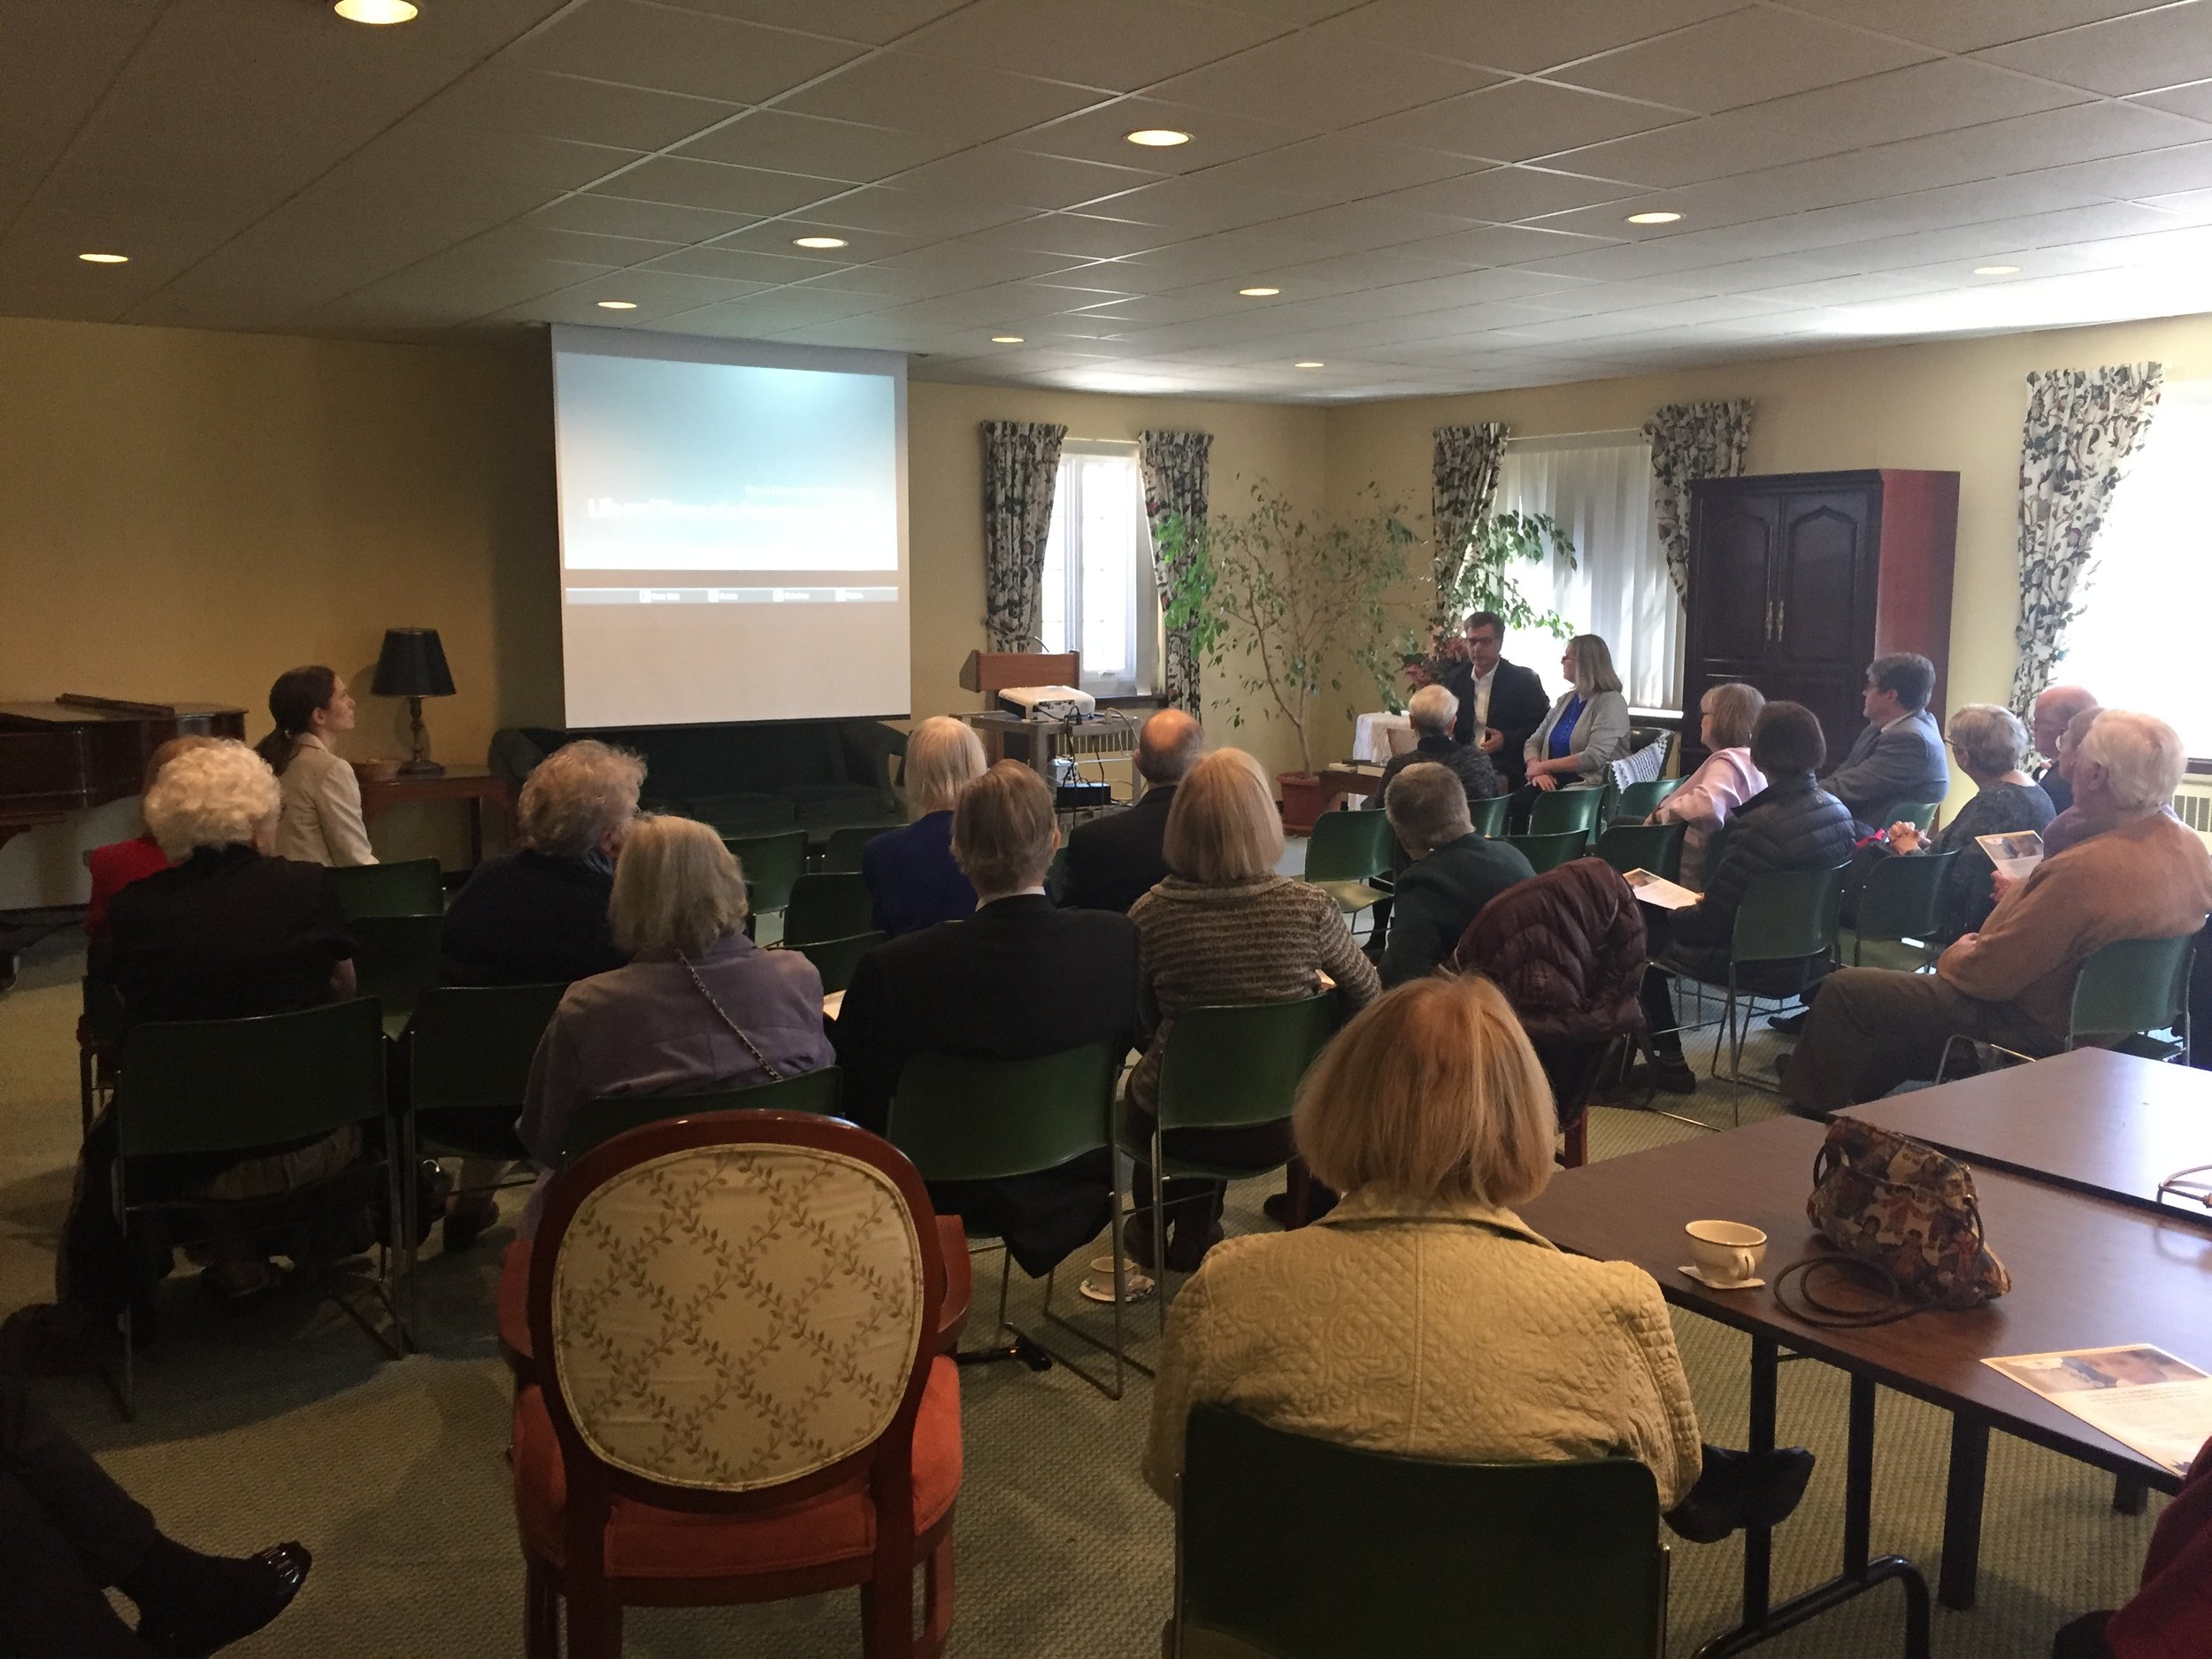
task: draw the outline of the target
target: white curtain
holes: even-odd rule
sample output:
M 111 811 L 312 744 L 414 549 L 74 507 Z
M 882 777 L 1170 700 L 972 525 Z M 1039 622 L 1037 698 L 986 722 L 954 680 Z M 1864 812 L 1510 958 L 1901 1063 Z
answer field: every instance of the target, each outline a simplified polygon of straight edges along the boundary
M 1542 569 L 1517 567 L 1516 576 L 1533 604 L 1555 611 L 1578 631 L 1596 634 L 1607 641 L 1632 707 L 1675 710 L 1681 677 L 1682 609 L 1668 573 L 1654 515 L 1652 446 L 1640 433 L 1624 432 L 1512 441 L 1507 447 L 1495 508 L 1549 514 L 1572 539 L 1578 558 L 1573 569 L 1555 557 Z M 1564 687 L 1555 647 L 1523 638 L 1509 646 L 1509 656 L 1539 670 L 1554 694 Z

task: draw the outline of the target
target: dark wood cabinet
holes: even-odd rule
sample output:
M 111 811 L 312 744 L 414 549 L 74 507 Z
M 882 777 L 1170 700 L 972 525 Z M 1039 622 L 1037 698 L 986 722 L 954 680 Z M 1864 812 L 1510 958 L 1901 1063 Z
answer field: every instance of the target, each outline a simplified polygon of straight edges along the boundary
M 1733 679 L 1757 686 L 1770 700 L 1792 699 L 1811 707 L 1822 721 L 1832 764 L 1847 753 L 1863 726 L 1860 695 L 1866 664 L 1876 656 L 1893 651 L 1917 651 L 1936 664 L 1933 709 L 1940 721 L 1945 706 L 1958 486 L 1957 473 L 1885 469 L 1702 480 L 1693 486 L 1683 704 L 1686 762 L 1701 759 L 1697 710 L 1709 686 Z

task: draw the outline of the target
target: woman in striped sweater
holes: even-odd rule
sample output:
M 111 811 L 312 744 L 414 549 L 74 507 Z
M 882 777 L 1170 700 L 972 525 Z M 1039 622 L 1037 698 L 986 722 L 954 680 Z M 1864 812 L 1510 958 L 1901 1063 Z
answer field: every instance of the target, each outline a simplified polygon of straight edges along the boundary
M 1264 774 L 1249 754 L 1226 748 L 1206 756 L 1179 787 L 1165 827 L 1164 852 L 1171 873 L 1139 900 L 1129 914 L 1139 930 L 1142 964 L 1141 1012 L 1150 1038 L 1129 1081 L 1128 1098 L 1139 1133 L 1148 1135 L 1156 1105 L 1162 1057 L 1177 1014 L 1201 1006 L 1292 1001 L 1316 994 L 1326 972 L 1355 1010 L 1379 995 L 1378 972 L 1356 943 L 1333 898 L 1320 888 L 1274 872 L 1285 849 L 1280 820 Z M 1223 1183 L 1187 1178 L 1169 1179 L 1165 1190 L 1171 1226 L 1167 1265 L 1188 1272 L 1219 1236 Z M 1251 1128 L 1171 1133 L 1168 1146 L 1181 1156 L 1263 1167 L 1290 1156 L 1288 1121 Z M 1140 1166 L 1133 1181 L 1138 1210 L 1125 1232 L 1126 1248 L 1141 1266 L 1151 1267 L 1150 1169 Z

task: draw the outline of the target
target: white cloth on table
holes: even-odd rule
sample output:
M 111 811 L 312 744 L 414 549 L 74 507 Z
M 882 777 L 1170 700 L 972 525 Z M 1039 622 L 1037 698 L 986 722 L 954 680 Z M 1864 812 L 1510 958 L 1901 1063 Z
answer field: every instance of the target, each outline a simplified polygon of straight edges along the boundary
M 1354 760 L 1379 764 L 1386 764 L 1395 755 L 1413 749 L 1416 741 L 1409 718 L 1404 715 L 1379 711 L 1357 715 L 1353 753 Z

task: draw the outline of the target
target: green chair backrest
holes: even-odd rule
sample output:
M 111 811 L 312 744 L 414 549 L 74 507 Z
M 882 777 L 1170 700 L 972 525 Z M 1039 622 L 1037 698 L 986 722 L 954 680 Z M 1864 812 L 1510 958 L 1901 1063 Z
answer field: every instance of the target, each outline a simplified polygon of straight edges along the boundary
M 838 939 L 811 940 L 784 947 L 800 951 L 813 964 L 821 978 L 825 993 L 848 989 L 858 959 L 869 950 L 886 941 L 887 935 L 880 932 L 870 931 Z
M 1509 835 L 1501 838 L 1506 844 L 1517 848 L 1528 859 L 1535 873 L 1540 874 L 1584 855 L 1589 837 L 1587 831 L 1577 829 L 1557 833 Z
M 1734 918 L 1732 957 L 1737 963 L 1797 960 L 1829 952 L 1834 942 L 1843 878 L 1849 866 L 1839 865 L 1832 869 L 1769 872 L 1755 879 L 1746 892 Z
M 1471 816 L 1475 832 L 1489 838 L 1503 836 L 1508 827 L 1510 796 L 1502 795 L 1471 803 Z
M 1939 926 L 1940 887 L 1960 853 L 1955 850 L 1879 858 L 1870 868 L 1858 900 L 1855 932 L 1860 941 L 1928 940 Z
M 1649 1469 L 1629 1458 L 1495 1463 L 1450 1462 L 1360 1449 L 1269 1427 L 1219 1404 L 1202 1404 L 1188 1417 L 1179 1533 L 1180 1621 L 1190 1629 L 1222 1632 L 1279 1659 L 1647 1659 L 1663 1651 L 1668 1559 L 1659 1539 L 1658 1491 Z
M 329 874 L 342 911 L 348 919 L 375 916 L 437 916 L 444 910 L 443 887 L 439 863 L 433 857 L 394 863 L 331 868 Z
M 1638 824 L 1648 817 L 1657 805 L 1682 785 L 1684 779 L 1672 778 L 1632 783 L 1620 792 L 1617 818 Z
M 1886 829 L 1889 824 L 1901 821 L 1909 824 L 1924 834 L 1930 833 L 1941 803 L 1938 802 L 1901 803 L 1892 807 L 1886 815 L 1887 821 L 1875 827 Z
M 859 873 L 862 868 L 862 853 L 867 843 L 897 826 L 883 825 L 872 826 L 845 826 L 833 830 L 827 839 L 822 868 L 830 872 Z
M 1308 841 L 1304 875 L 1309 881 L 1339 880 L 1363 881 L 1390 870 L 1396 841 L 1386 813 L 1379 810 L 1325 811 L 1316 819 Z
M 1162 1127 L 1232 1127 L 1281 1121 L 1291 1115 L 1298 1083 L 1333 1032 L 1335 1012 L 1333 995 L 1326 994 L 1281 1002 L 1209 1006 L 1187 1010 L 1175 1017 L 1162 1060 L 1157 1088 L 1158 1121 Z
M 561 1150 L 564 1163 L 571 1163 L 595 1146 L 634 1127 L 676 1118 L 736 1110 L 772 1110 L 836 1117 L 841 1103 L 841 1071 L 833 1065 L 750 1087 L 680 1094 L 630 1094 L 596 1098 L 584 1105 L 572 1120 Z
M 841 940 L 869 932 L 873 927 L 872 903 L 864 879 L 857 873 L 813 872 L 800 875 L 792 885 L 784 919 L 783 942 L 793 945 L 813 941 Z
M 1598 815 L 1604 800 L 1605 789 L 1600 786 L 1564 787 L 1537 795 L 1530 813 L 1528 832 L 1532 836 L 1576 831 L 1594 835 L 1598 826 Z
M 1064 842 L 1054 853 L 1048 868 L 1046 883 L 1047 894 L 1057 902 L 1064 890 L 1068 854 Z
M 2073 990 L 2069 1041 L 2085 1035 L 2122 1035 L 2177 1029 L 2185 1018 L 2195 933 L 2166 939 L 2120 941 L 2101 947 L 2082 965 Z
M 905 1061 L 891 1103 L 888 1136 L 928 1181 L 993 1179 L 1050 1170 L 1111 1143 L 1113 1096 L 1127 1043 L 1104 1041 L 1049 1056 L 1023 1060 L 980 1060 L 924 1054 Z
M 232 1152 L 317 1138 L 345 1125 L 380 1118 L 386 1107 L 382 1012 L 374 998 L 364 997 L 297 1012 L 230 1020 L 147 1023 L 134 1027 L 124 1039 L 115 1101 L 119 1150 L 125 1156 L 191 1152 Z
M 1678 822 L 1654 826 L 1625 821 L 1614 825 L 1600 836 L 1593 851 L 1621 874 L 1640 867 L 1671 881 L 1678 879 L 1683 846 L 1688 826 Z
M 387 1016 L 412 1014 L 422 993 L 438 982 L 443 921 L 442 914 L 424 915 L 371 915 L 353 918 L 347 926 L 356 942 L 355 967 L 357 995 L 377 998 Z
M 725 846 L 738 859 L 748 889 L 749 909 L 756 914 L 781 910 L 788 904 L 794 884 L 806 868 L 806 833 L 802 828 L 772 833 L 725 839 Z
M 520 1110 L 531 1064 L 542 1035 L 568 987 L 564 983 L 491 987 L 433 986 L 420 992 L 409 1028 L 410 1103 L 419 1111 L 505 1110 Z

